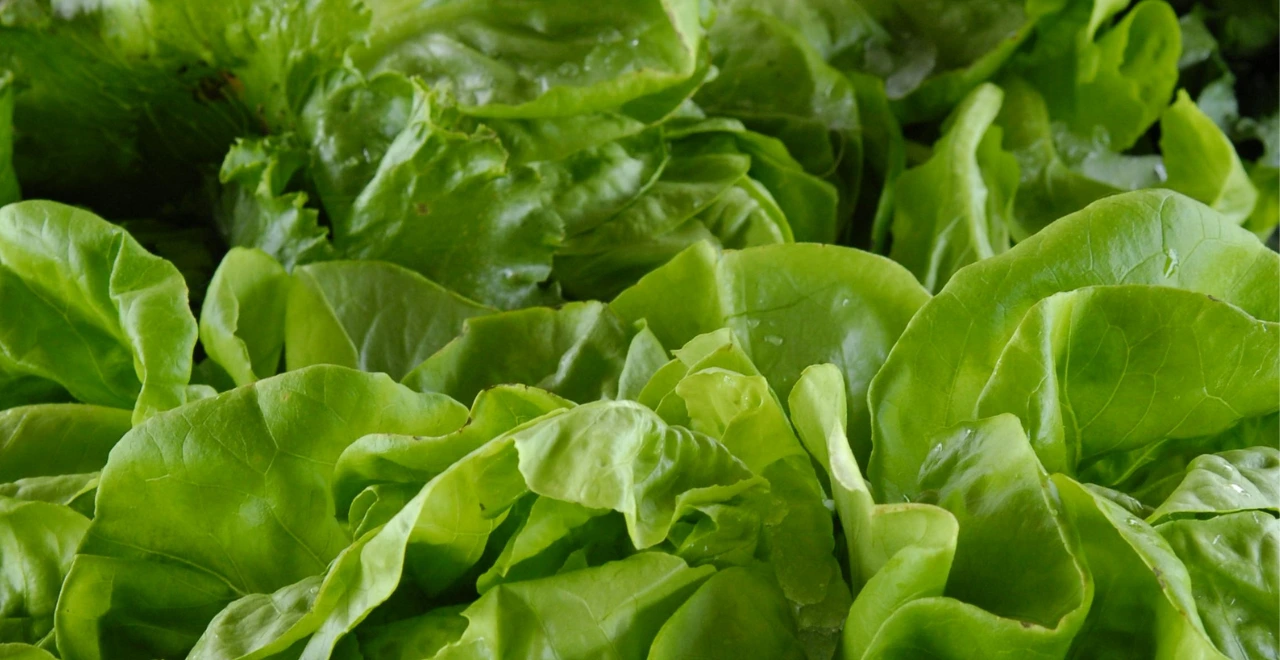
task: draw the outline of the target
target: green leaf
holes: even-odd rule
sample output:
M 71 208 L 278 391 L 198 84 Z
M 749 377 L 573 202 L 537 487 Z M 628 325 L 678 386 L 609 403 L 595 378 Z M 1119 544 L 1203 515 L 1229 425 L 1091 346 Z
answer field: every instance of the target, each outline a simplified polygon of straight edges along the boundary
M 463 333 L 410 372 L 402 381 L 414 389 L 444 393 L 460 401 L 470 401 L 483 389 L 499 384 L 516 383 L 537 387 L 581 403 L 615 395 L 630 336 L 625 326 L 610 309 L 597 302 L 568 304 L 558 309 L 534 308 L 469 319 L 463 325 Z
M 151 12 L 145 22 L 139 14 L 114 5 L 73 6 L 59 3 L 26 0 L 6 6 L 0 50 L 0 67 L 13 73 L 13 165 L 28 197 L 49 198 L 146 213 L 182 197 L 199 184 L 199 166 L 217 162 L 238 134 L 246 133 L 254 123 L 251 107 L 241 103 L 242 82 L 236 75 L 200 55 L 195 41 L 165 38 L 177 27 Z
M 886 501 L 898 501 L 910 493 L 919 467 L 932 446 L 928 438 L 952 424 L 980 417 L 978 401 L 1001 356 L 1029 310 L 1039 301 L 1060 292 L 1101 285 L 1136 284 L 1171 287 L 1213 296 L 1260 321 L 1275 322 L 1280 316 L 1280 297 L 1272 285 L 1280 275 L 1280 259 L 1250 234 L 1203 205 L 1172 192 L 1142 191 L 1109 197 L 1059 221 L 1009 251 L 964 269 L 914 317 L 872 384 L 869 396 L 876 445 L 883 448 L 873 453 L 869 469 L 870 481 Z M 892 452 L 882 446 L 894 438 Z
M 1007 414 L 959 425 L 943 433 L 918 472 L 920 499 L 948 509 L 959 523 L 959 536 L 946 594 L 997 615 L 1057 631 L 1063 646 L 1076 631 L 1088 608 L 1091 592 L 1086 569 L 1064 524 L 1046 472 L 1038 461 L 1017 418 Z
M 1278 634 L 1276 622 L 1280 616 L 1280 608 L 1274 596 L 1280 588 L 1280 524 L 1272 515 L 1253 511 L 1227 514 L 1207 520 L 1179 520 L 1159 525 L 1157 529 L 1185 565 L 1191 580 L 1192 595 L 1207 634 L 1219 651 L 1235 660 L 1275 657 Z
M 1184 90 L 1180 90 L 1174 103 L 1165 110 L 1160 121 L 1161 136 L 1160 143 L 1168 176 L 1167 186 L 1205 203 L 1233 221 L 1242 224 L 1254 209 L 1258 194 L 1236 153 L 1235 147 L 1217 125 L 1196 106 Z
M 1252 183 L 1259 194 L 1257 201 L 1251 214 L 1243 223 L 1246 228 L 1263 238 L 1271 235 L 1280 220 L 1280 173 L 1280 169 L 1260 163 L 1247 168 Z
M 269 593 L 249 593 L 227 606 L 211 623 L 189 657 L 248 659 L 270 657 L 297 645 L 304 656 L 329 657 L 339 639 L 348 633 L 377 606 L 390 598 L 407 572 L 428 595 L 435 595 L 458 579 L 482 556 L 488 536 L 498 527 L 510 506 L 527 491 L 517 469 L 515 447 L 508 437 L 491 442 L 450 467 L 426 485 L 385 524 L 359 537 L 336 557 L 322 574 L 307 577 Z
M 646 551 L 617 562 L 533 581 L 502 585 L 488 591 L 462 613 L 470 621 L 466 632 L 458 641 L 444 648 L 436 657 L 440 660 L 501 657 L 595 657 L 613 660 L 643 659 L 664 624 L 715 571 L 712 567 L 690 568 L 676 556 Z
M 496 117 L 558 117 L 615 108 L 628 101 L 675 86 L 694 75 L 703 36 L 698 3 L 691 0 L 634 0 L 592 7 L 545 0 L 532 3 L 495 0 L 429 5 L 403 0 L 380 0 L 371 3 L 373 32 L 366 47 L 354 49 L 353 60 L 365 70 L 396 70 L 422 78 L 428 86 L 448 91 L 466 114 Z
M 805 446 L 827 473 L 829 486 L 846 540 L 848 555 L 848 568 L 855 595 L 841 634 L 841 657 L 850 660 L 864 658 L 875 640 L 885 648 L 893 648 L 904 636 L 892 619 L 908 604 L 919 599 L 935 599 L 942 595 L 956 550 L 958 528 L 955 517 L 943 508 L 923 503 L 875 504 L 861 474 L 846 435 L 846 403 L 839 369 L 830 364 L 808 367 L 789 396 L 792 420 Z
M 1203 455 L 1194 459 L 1188 467 L 1186 476 L 1164 503 L 1148 516 L 1148 521 L 1157 522 L 1167 519 L 1254 510 L 1277 512 L 1280 508 L 1280 451 L 1272 447 L 1253 447 L 1246 450 L 1237 450 Z
M 1109 21 L 1128 6 L 1128 0 L 1067 0 L 1064 9 L 1038 24 L 1036 44 L 1014 68 L 1044 95 L 1053 117 L 1065 122 L 1072 132 L 1085 138 L 1102 140 L 1112 151 L 1127 151 L 1157 119 L 1171 98 L 1178 75 L 1177 66 L 1181 50 L 1179 21 L 1169 4 L 1156 0 L 1144 0 L 1128 11 L 1112 26 Z
M 611 509 L 623 513 L 632 542 L 639 549 L 650 548 L 665 539 L 673 523 L 693 505 L 722 501 L 760 483 L 742 462 L 712 438 L 684 428 L 666 424 L 650 410 L 630 401 L 588 403 L 514 434 L 521 471 L 533 493 L 596 509 Z M 603 433 L 611 441 L 600 442 Z
M 1168 654 L 1181 658 L 1222 658 L 1207 636 L 1192 595 L 1192 582 L 1186 567 L 1156 530 L 1111 501 L 1093 493 L 1065 475 L 1054 475 L 1052 479 L 1080 541 L 1082 551 L 1095 585 L 1093 604 L 1081 631 L 1072 644 L 1072 654 L 1078 657 L 1161 657 Z
M 109 451 L 131 427 L 130 414 L 126 410 L 79 404 L 45 404 L 12 408 L 0 412 L 0 483 L 15 481 L 23 478 L 94 472 L 105 466 Z
M 536 497 L 524 522 L 507 542 L 494 564 L 477 580 L 476 589 L 482 594 L 496 586 L 552 576 L 562 569 L 571 555 L 600 544 L 625 546 L 625 550 L 630 551 L 625 524 L 621 516 L 606 516 L 608 509 L 592 509 L 574 503 L 543 497 Z
M 268 592 L 319 573 L 352 542 L 336 517 L 330 490 L 334 461 L 357 438 L 373 431 L 438 435 L 461 426 L 466 410 L 442 396 L 416 394 L 385 377 L 333 367 L 314 367 L 269 379 L 159 415 L 133 430 L 118 444 L 101 478 L 96 514 L 59 604 L 59 647 L 70 657 L 181 655 L 190 649 L 215 613 L 237 597 Z
M 19 643 L 0 643 L 0 658 L 4 658 L 7 660 L 56 660 L 56 657 L 52 655 L 47 651 L 35 646 Z
M 308 108 L 310 140 L 323 176 L 320 188 L 326 207 L 332 207 L 333 244 L 340 257 L 387 261 L 401 265 L 469 298 L 501 308 L 513 308 L 555 299 L 537 285 L 549 276 L 551 257 L 563 234 L 562 220 L 551 210 L 543 208 L 539 174 L 532 168 L 510 166 L 508 152 L 493 130 L 468 124 L 419 81 L 398 82 L 381 76 L 368 81 L 351 72 L 337 72 Z M 387 120 L 343 121 L 366 104 L 389 113 Z
M 868 246 L 873 253 L 884 254 L 887 250 L 888 232 L 894 216 L 894 188 L 897 180 L 906 167 L 905 154 L 906 147 L 901 127 L 892 112 L 883 82 L 876 77 L 856 72 L 846 73 L 854 87 L 862 121 L 865 156 L 869 166 L 864 168 L 861 191 L 858 196 L 859 207 L 855 218 L 872 217 Z M 843 242 L 859 246 L 859 236 L 853 235 L 851 243 L 842 237 Z
M 239 140 L 226 155 L 218 177 L 223 186 L 221 202 L 216 218 L 221 232 L 232 247 L 258 248 L 290 269 L 301 263 L 332 258 L 333 249 L 328 240 L 329 230 L 320 224 L 318 211 L 306 207 L 307 195 L 302 192 L 285 192 L 306 162 L 306 153 L 287 136 Z
M 316 364 L 334 364 L 372 372 L 383 372 L 398 380 L 462 332 L 466 319 L 489 314 L 494 310 L 461 297 L 411 271 L 392 264 L 373 261 L 337 261 L 306 265 L 295 269 L 284 324 L 285 351 L 287 368 L 293 370 Z
M 441 648 L 459 639 L 467 628 L 468 622 L 461 614 L 464 606 L 450 606 L 432 610 L 423 615 L 376 626 L 362 625 L 356 632 L 360 645 L 360 650 L 365 658 L 377 658 L 385 660 L 419 660 L 433 657 Z
M 236 385 L 247 385 L 261 378 L 273 376 L 278 372 L 285 341 L 285 307 L 291 284 L 283 267 L 262 250 L 233 247 L 223 259 L 213 277 L 201 311 L 199 323 L 201 344 L 209 358 L 228 373 Z
M 130 27 L 149 28 L 157 50 L 174 49 L 233 69 L 241 85 L 246 107 L 253 109 L 259 121 L 273 127 L 289 127 L 295 119 L 295 112 L 321 74 L 340 62 L 344 48 L 358 40 L 369 23 L 368 12 L 363 3 L 347 0 L 319 4 L 291 3 L 264 5 L 245 0 L 195 6 L 183 0 L 158 0 L 150 8 L 144 24 L 136 13 L 121 11 L 103 13 L 108 27 L 118 22 Z M 137 53 L 144 60 L 147 53 Z
M 458 461 L 494 438 L 551 412 L 573 406 L 570 402 L 536 388 L 514 385 L 500 385 L 482 391 L 477 395 L 466 424 L 458 429 L 442 435 L 430 437 L 382 434 L 371 434 L 360 438 L 348 446 L 339 456 L 334 469 L 333 486 L 334 498 L 338 515 L 342 517 L 360 492 L 376 484 L 408 484 L 417 490 Z
M 896 113 L 906 125 L 941 118 L 976 87 L 995 73 L 1032 34 L 1041 18 L 1062 9 L 1063 0 L 1003 0 L 999 2 L 964 1 L 943 3 L 920 0 L 901 2 L 870 0 L 861 3 L 875 26 L 834 58 L 841 67 L 865 71 L 883 79 Z
M 832 363 L 842 370 L 849 399 L 849 431 L 855 454 L 865 456 L 870 450 L 865 401 L 867 385 L 912 315 L 928 297 L 909 272 L 884 258 L 846 248 L 805 244 L 760 247 L 718 255 L 710 245 L 694 246 L 620 295 L 610 306 L 626 321 L 644 320 L 664 346 L 681 346 L 697 335 L 728 327 L 739 337 L 752 361 L 780 397 L 787 397 L 803 369 L 813 364 Z
M 639 321 L 639 329 L 631 340 L 619 378 L 618 399 L 637 400 L 643 390 L 661 368 L 670 361 L 666 350 L 644 321 Z
M 1121 490 L 1137 499 L 1148 509 L 1153 510 L 1164 502 L 1183 480 L 1192 461 L 1206 453 L 1219 453 L 1264 445 L 1280 433 L 1280 412 L 1258 417 L 1247 418 L 1227 431 L 1206 436 L 1170 439 L 1144 446 L 1138 449 L 1104 456 L 1079 470 L 1079 479 Z
M 743 131 L 740 125 L 714 120 L 675 131 L 671 154 L 659 177 L 628 205 L 602 223 L 568 237 L 555 258 L 555 275 L 568 295 L 581 298 L 609 299 L 695 242 L 710 239 L 725 247 L 738 248 L 792 241 L 793 235 L 786 214 L 766 185 L 752 178 L 754 172 L 771 183 L 802 222 L 834 224 L 834 208 L 823 209 L 824 199 L 817 197 L 818 212 L 830 215 L 817 220 L 807 208 L 799 210 L 796 191 L 789 190 L 795 179 L 803 185 L 822 183 L 805 174 L 780 145 L 760 135 Z
M 13 166 L 14 148 L 14 127 L 13 123 L 14 105 L 14 84 L 12 74 L 8 72 L 0 73 L 0 206 L 21 200 L 21 189 Z
M 72 510 L 85 516 L 91 518 L 94 512 L 94 501 L 99 480 L 99 472 L 23 478 L 9 483 L 0 484 L 0 496 L 18 500 L 44 502 L 66 506 Z
M 802 660 L 807 657 L 798 636 L 788 603 L 768 574 L 747 568 L 731 567 L 713 575 L 667 619 L 655 638 L 646 656 L 653 660 L 672 660 L 686 658 L 737 660 L 746 657 L 767 657 L 782 660 Z
M 995 85 L 984 84 L 967 96 L 949 119 L 950 126 L 935 146 L 932 157 L 925 163 L 902 173 L 894 184 L 893 242 L 890 257 L 910 269 L 928 290 L 937 291 L 961 267 L 1005 251 L 1009 248 L 1014 195 L 1018 184 L 1018 166 L 1014 158 L 1000 148 L 1001 130 L 993 125 L 1004 95 Z
M 188 308 L 185 283 L 175 267 L 143 250 L 126 232 L 88 212 L 51 202 L 29 201 L 0 208 L 0 308 L 23 321 L 0 327 L 0 379 L 10 396 L 0 396 L 0 408 L 49 398 L 25 396 L 23 391 L 34 386 L 47 391 L 53 383 L 85 403 L 133 409 L 135 422 L 185 403 L 197 326 Z
M 764 521 L 765 556 L 771 565 L 778 585 L 789 600 L 809 610 L 808 615 L 821 619 L 827 606 L 838 610 L 829 620 L 799 621 L 800 632 L 809 640 L 829 634 L 833 641 L 848 607 L 847 591 L 834 555 L 835 544 L 831 514 L 825 503 L 826 496 L 807 454 L 795 436 L 779 402 L 763 377 L 756 374 L 753 366 L 745 375 L 716 364 L 726 351 L 719 349 L 700 360 L 674 388 L 674 395 L 682 399 L 692 428 L 716 438 L 754 473 L 768 481 L 773 506 L 781 511 Z M 736 349 L 731 343 L 725 348 Z
M 1192 291 L 1138 285 L 1085 287 L 1047 297 L 1028 310 L 1007 342 L 977 402 L 976 411 L 981 417 L 1010 411 L 1025 421 L 1032 443 L 1047 470 L 1069 474 L 1099 458 L 1171 439 L 1191 438 L 1224 432 L 1244 419 L 1274 412 L 1280 407 L 1280 324 L 1257 320 L 1232 305 Z
M 1020 173 L 1020 182 L 1015 196 L 1012 235 L 1017 240 L 1023 240 L 1059 218 L 1074 212 L 1103 197 L 1121 192 L 1118 182 L 1089 176 L 1075 168 L 1065 160 L 1059 146 L 1062 130 L 1053 127 L 1045 97 L 1023 78 L 1007 75 L 1000 81 L 1005 94 L 996 123 L 1003 129 L 1003 145 L 1015 155 Z M 1086 150 L 1083 159 L 1098 158 L 1106 149 L 1099 147 Z
M 857 100 L 852 84 L 827 63 L 802 34 L 781 20 L 751 8 L 728 3 L 717 14 L 708 36 L 713 64 L 719 73 L 701 88 L 694 100 L 709 113 L 739 118 L 750 129 L 779 139 L 808 173 L 825 178 L 839 189 L 842 208 L 838 221 L 842 222 L 852 208 L 857 193 L 862 163 L 862 142 Z M 806 240 L 832 241 L 836 234 L 826 229 Z
M 61 587 L 77 547 L 89 523 L 85 517 L 66 507 L 48 503 L 23 501 L 0 497 L 0 553 L 5 557 L 4 568 L 0 573 L 0 642 L 40 643 L 53 629 L 55 608 Z

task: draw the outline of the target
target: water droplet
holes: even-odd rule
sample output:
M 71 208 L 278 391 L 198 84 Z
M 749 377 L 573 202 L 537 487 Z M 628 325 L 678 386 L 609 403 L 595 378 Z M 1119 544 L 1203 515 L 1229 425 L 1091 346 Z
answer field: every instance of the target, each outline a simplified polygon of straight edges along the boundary
M 1217 545 L 1221 539 L 1221 535 L 1216 535 L 1211 544 L 1212 545 Z
M 1128 518 L 1126 522 L 1131 526 L 1136 526 L 1140 525 L 1141 521 L 1136 518 Z
M 1233 483 L 1229 485 L 1233 490 L 1240 494 L 1247 492 L 1240 485 Z
M 763 338 L 765 342 L 773 346 L 781 346 L 784 341 L 782 337 L 774 335 L 767 335 Z
M 843 298 L 841 301 L 841 307 L 848 307 L 851 303 L 850 299 L 848 298 Z
M 634 39 L 630 40 L 629 45 L 634 48 L 634 47 L 638 47 L 640 43 L 640 39 Z
M 1176 250 L 1172 248 L 1168 248 L 1165 252 L 1166 257 L 1163 274 L 1166 278 L 1171 277 L 1176 273 L 1179 265 L 1179 258 Z
M 753 329 L 759 326 L 761 322 L 758 318 L 749 318 L 746 322 L 747 326 Z
M 572 78 L 579 74 L 580 68 L 578 65 L 572 62 L 565 62 L 556 67 L 556 75 L 562 78 Z

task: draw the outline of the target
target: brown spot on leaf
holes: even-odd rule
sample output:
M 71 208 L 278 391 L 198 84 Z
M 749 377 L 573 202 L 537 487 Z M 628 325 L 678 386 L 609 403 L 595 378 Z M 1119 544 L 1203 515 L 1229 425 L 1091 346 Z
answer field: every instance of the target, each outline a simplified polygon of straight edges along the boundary
M 201 78 L 198 82 L 193 94 L 197 101 L 207 103 L 243 97 L 244 85 L 234 74 L 228 71 L 222 70 Z

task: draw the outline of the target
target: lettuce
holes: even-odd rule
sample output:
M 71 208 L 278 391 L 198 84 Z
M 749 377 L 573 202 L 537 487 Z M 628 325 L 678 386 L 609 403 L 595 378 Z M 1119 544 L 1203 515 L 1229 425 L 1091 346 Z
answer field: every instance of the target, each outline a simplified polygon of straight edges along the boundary
M 558 0 L 270 0 L 255 2 L 0 0 L 0 656 L 36 660 L 192 659 L 709 658 L 1270 658 L 1280 645 L 1280 257 L 1277 252 L 1276 10 L 1244 1 L 1146 0 L 626 0 L 602 5 Z

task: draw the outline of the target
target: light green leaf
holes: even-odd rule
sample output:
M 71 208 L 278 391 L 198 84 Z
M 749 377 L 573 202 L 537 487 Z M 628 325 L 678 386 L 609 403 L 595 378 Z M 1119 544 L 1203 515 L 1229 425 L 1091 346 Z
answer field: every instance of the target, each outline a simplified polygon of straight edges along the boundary
M 943 433 L 918 472 L 920 499 L 951 511 L 959 524 L 959 538 L 945 594 L 1000 616 L 1056 631 L 1064 648 L 1081 623 L 1092 595 L 1085 564 L 1079 557 L 1070 531 L 1064 526 L 1052 488 L 1016 416 L 1002 415 L 956 426 Z
M 488 443 L 432 480 L 385 524 L 363 535 L 339 554 L 322 574 L 304 578 L 270 593 L 249 593 L 227 606 L 210 624 L 189 657 L 195 658 L 248 660 L 269 657 L 297 645 L 302 647 L 302 656 L 329 657 L 337 642 L 377 606 L 391 597 L 406 572 L 430 595 L 436 595 L 466 572 L 480 557 L 489 536 L 501 522 L 508 508 L 527 491 L 516 467 L 516 452 L 509 437 Z
M 7 660 L 56 660 L 56 657 L 52 655 L 47 651 L 35 646 L 19 643 L 0 643 L 0 658 L 4 658 Z
M 0 496 L 0 553 L 4 558 L 4 566 L 0 573 L 0 642 L 40 643 L 53 629 L 55 609 L 63 580 L 69 570 L 72 558 L 89 523 L 85 517 L 66 507 L 51 503 L 22 501 Z
M 551 412 L 573 406 L 570 402 L 536 388 L 514 385 L 500 385 L 482 391 L 477 395 L 466 424 L 450 433 L 432 437 L 380 434 L 366 435 L 353 442 L 340 454 L 334 468 L 333 489 L 338 515 L 343 517 L 360 491 L 377 484 L 408 484 L 416 491 L 452 465 L 494 438 Z
M 236 385 L 247 385 L 261 378 L 273 376 L 278 372 L 285 341 L 285 307 L 291 284 L 283 266 L 262 250 L 233 247 L 224 258 L 214 275 L 200 315 L 200 339 L 207 355 L 230 375 Z
M 584 403 L 615 395 L 629 340 L 627 328 L 610 309 L 598 302 L 569 303 L 558 309 L 535 308 L 469 319 L 464 323 L 462 334 L 406 375 L 403 382 L 414 389 L 446 393 L 459 401 L 470 401 L 483 389 L 499 384 L 518 383 L 541 388 L 574 401 Z
M 186 288 L 181 275 L 170 263 L 150 254 L 121 229 L 88 212 L 50 202 L 32 201 L 13 204 L 0 209 L 0 309 L 23 322 L 5 324 L 0 330 L 0 378 L 10 396 L 0 396 L 0 408 L 25 403 L 24 390 L 52 382 L 86 403 L 134 409 L 134 422 L 184 404 L 197 329 L 187 303 Z
M 1220 128 L 1193 103 L 1185 90 L 1180 90 L 1174 103 L 1165 110 L 1160 120 L 1160 145 L 1168 175 L 1167 186 L 1205 203 L 1233 222 L 1242 223 L 1250 216 L 1257 200 L 1258 193 L 1241 163 L 1234 146 Z
M 1274 412 L 1280 405 L 1280 324 L 1256 320 L 1236 307 L 1200 293 L 1165 287 L 1119 285 L 1088 287 L 1049 296 L 1028 310 L 1005 346 L 977 402 L 976 411 L 981 417 L 1010 411 L 1025 420 L 1034 448 L 1048 471 L 1069 474 L 1099 458 L 1167 440 L 1219 434 L 1245 419 Z
M 431 87 L 449 91 L 466 114 L 497 117 L 559 117 L 618 107 L 627 101 L 677 85 L 695 74 L 702 37 L 698 3 L 691 0 L 630 0 L 605 6 L 592 6 L 548 0 L 530 3 L 493 0 L 423 4 L 408 0 L 376 0 L 369 3 L 373 13 L 372 34 L 366 47 L 355 49 L 353 59 L 366 70 L 396 70 L 420 77 Z
M 1110 150 L 1123 151 L 1131 147 L 1159 116 L 1171 98 L 1178 75 L 1177 64 L 1181 50 L 1179 22 L 1171 6 L 1158 0 L 1144 0 L 1128 11 L 1112 26 L 1109 21 L 1128 6 L 1128 0 L 1068 0 L 1062 10 L 1038 24 L 1036 43 L 1027 56 L 1014 67 L 1044 95 L 1053 117 L 1066 123 L 1072 132 L 1085 138 L 1102 140 Z
M 1194 459 L 1188 467 L 1186 476 L 1164 503 L 1148 516 L 1148 520 L 1157 523 L 1166 519 L 1253 510 L 1277 512 L 1280 508 L 1280 451 L 1273 447 L 1253 447 L 1246 450 L 1237 450 L 1203 455 Z
M 270 592 L 320 572 L 352 542 L 336 517 L 330 490 L 334 461 L 355 438 L 375 432 L 439 435 L 462 425 L 466 409 L 442 396 L 417 394 L 387 378 L 334 367 L 314 367 L 272 378 L 159 415 L 131 431 L 114 450 L 100 481 L 96 514 L 59 604 L 59 648 L 70 657 L 181 655 L 190 649 L 215 613 L 237 597 Z
M 1280 605 L 1274 596 L 1280 589 L 1280 524 L 1273 515 L 1253 511 L 1227 514 L 1207 520 L 1178 520 L 1158 525 L 1157 529 L 1185 565 L 1191 580 L 1192 595 L 1208 635 L 1219 651 L 1235 660 L 1276 657 L 1279 637 Z
M 961 267 L 1005 251 L 1009 248 L 1014 196 L 1018 183 L 1018 166 L 1014 158 L 1000 148 L 1001 130 L 993 125 L 1004 95 L 995 85 L 983 84 L 966 97 L 949 119 L 949 127 L 935 146 L 932 157 L 925 163 L 902 173 L 894 184 L 893 241 L 890 256 L 913 272 L 927 290 L 936 291 Z
M 651 660 L 676 660 L 686 658 L 698 658 L 704 660 L 739 660 L 745 657 L 766 657 L 781 660 L 805 660 L 806 654 L 798 637 L 788 603 L 769 575 L 753 569 L 733 567 L 715 573 L 665 622 L 655 638 L 647 656 Z
M 44 404 L 0 410 L 0 483 L 31 477 L 51 476 L 99 471 L 106 463 L 109 451 L 131 427 L 129 411 L 82 404 Z
M 619 377 L 618 399 L 637 400 L 643 390 L 661 368 L 669 362 L 669 356 L 659 340 L 648 328 L 645 322 L 639 321 L 640 327 L 632 339 L 627 351 L 623 367 Z
M 481 594 L 499 585 L 546 577 L 556 574 L 571 555 L 600 543 L 623 546 L 630 551 L 625 524 L 621 516 L 606 516 L 608 509 L 591 509 L 578 504 L 544 497 L 536 497 L 524 522 L 508 541 L 492 566 L 477 579 L 476 588 Z
M 694 246 L 619 296 L 610 306 L 626 321 L 643 320 L 665 346 L 681 346 L 697 335 L 728 327 L 738 336 L 752 361 L 780 397 L 787 397 L 803 369 L 813 364 L 832 363 L 842 370 L 849 399 L 849 432 L 855 455 L 866 455 L 870 449 L 865 399 L 867 386 L 907 322 L 928 296 L 907 270 L 881 257 L 842 247 L 805 244 L 760 247 L 718 255 L 711 245 Z
M 9 483 L 0 484 L 0 496 L 11 498 L 17 500 L 46 502 L 65 506 L 91 519 L 94 512 L 94 501 L 99 480 L 99 472 L 87 473 L 23 478 Z
M 1052 479 L 1081 542 L 1081 548 L 1095 585 L 1093 604 L 1079 636 L 1073 641 L 1072 652 L 1079 657 L 1133 657 L 1222 658 L 1207 636 L 1192 595 L 1192 582 L 1186 567 L 1156 530 L 1109 500 L 1093 493 L 1065 475 L 1054 475 Z
M 1206 436 L 1170 439 L 1150 444 L 1134 450 L 1107 455 L 1080 469 L 1078 477 L 1081 481 L 1087 481 L 1120 490 L 1137 499 L 1147 508 L 1153 510 L 1164 502 L 1183 480 L 1192 461 L 1206 453 L 1219 453 L 1265 445 L 1273 438 L 1280 437 L 1280 412 L 1258 417 L 1247 418 L 1227 431 Z
M 439 660 L 504 657 L 588 657 L 616 660 L 646 658 L 655 636 L 666 622 L 715 570 L 710 567 L 689 568 L 680 558 L 657 552 L 643 552 L 618 562 L 532 581 L 501 585 L 487 592 L 463 612 L 470 624 L 460 640 L 444 648 L 435 658 Z
M 1261 321 L 1275 322 L 1280 316 L 1280 297 L 1273 284 L 1280 276 L 1280 259 L 1250 234 L 1198 202 L 1168 191 L 1142 191 L 1109 197 L 1059 221 L 1004 254 L 975 264 L 954 277 L 913 319 L 872 384 L 869 397 L 877 446 L 869 467 L 870 483 L 889 502 L 910 494 L 919 467 L 932 446 L 928 438 L 953 423 L 979 418 L 978 401 L 1002 354 L 1028 311 L 1039 301 L 1059 292 L 1100 285 L 1136 284 L 1172 287 L 1212 296 Z
M 492 313 L 492 309 L 465 299 L 406 269 L 391 264 L 372 261 L 338 261 L 307 265 L 295 269 L 284 328 L 287 369 L 293 370 L 316 364 L 336 364 L 366 371 L 388 373 L 392 378 L 400 379 L 462 332 L 465 319 Z
M 721 501 L 760 483 L 736 457 L 710 437 L 681 427 L 667 425 L 650 410 L 630 401 L 588 403 L 514 434 L 521 469 L 530 490 L 540 495 L 571 502 L 590 508 L 619 510 L 625 517 L 630 538 L 637 549 L 647 549 L 663 541 L 672 525 L 687 509 L 698 504 Z
M 827 621 L 800 621 L 798 625 L 806 639 L 830 635 L 832 643 L 848 607 L 847 591 L 834 555 L 835 545 L 831 515 L 825 503 L 826 497 L 808 456 L 793 432 L 780 404 L 762 376 L 756 375 L 753 367 L 745 375 L 714 364 L 725 351 L 717 350 L 705 357 L 675 387 L 674 394 L 683 400 L 692 428 L 716 438 L 754 473 L 767 479 L 776 514 L 765 516 L 763 534 L 766 556 L 778 585 L 789 600 L 809 610 L 808 616 L 824 619 L 827 606 L 839 611 Z

